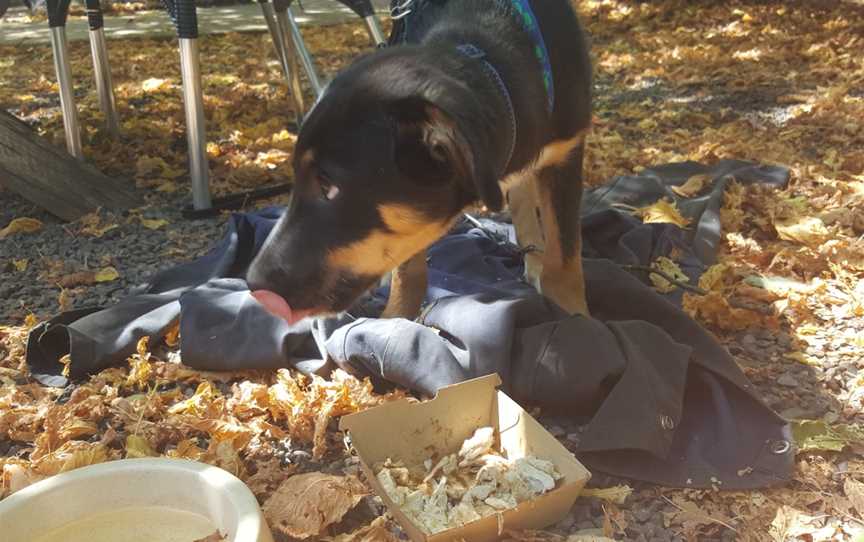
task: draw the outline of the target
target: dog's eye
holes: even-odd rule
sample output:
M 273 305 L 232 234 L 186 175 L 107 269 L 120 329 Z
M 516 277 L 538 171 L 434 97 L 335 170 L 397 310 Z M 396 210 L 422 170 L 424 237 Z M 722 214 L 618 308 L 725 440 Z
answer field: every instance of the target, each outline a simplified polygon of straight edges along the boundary
M 339 187 L 330 183 L 330 182 L 323 178 L 319 182 L 322 198 L 328 201 L 332 201 L 339 195 L 340 191 Z

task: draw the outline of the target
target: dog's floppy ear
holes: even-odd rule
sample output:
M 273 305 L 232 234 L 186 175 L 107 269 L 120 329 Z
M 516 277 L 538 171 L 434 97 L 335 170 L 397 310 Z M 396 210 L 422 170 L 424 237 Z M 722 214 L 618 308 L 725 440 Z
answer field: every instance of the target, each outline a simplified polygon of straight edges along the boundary
M 464 191 L 483 202 L 490 209 L 496 211 L 503 207 L 503 196 L 489 154 L 485 152 L 478 152 L 478 148 L 470 142 L 456 120 L 435 105 L 423 99 L 403 99 L 391 105 L 389 113 L 394 121 L 395 142 L 394 151 L 395 163 L 403 174 L 424 183 L 442 183 L 455 182 L 460 184 Z

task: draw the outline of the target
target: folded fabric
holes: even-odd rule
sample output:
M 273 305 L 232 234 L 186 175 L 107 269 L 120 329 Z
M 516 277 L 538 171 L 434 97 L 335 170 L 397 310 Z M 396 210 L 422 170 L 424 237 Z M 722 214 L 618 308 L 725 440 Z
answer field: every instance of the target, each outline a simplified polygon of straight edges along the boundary
M 498 222 L 466 220 L 429 249 L 430 283 L 425 310 L 417 321 L 376 319 L 386 302 L 387 288 L 371 293 L 342 316 L 304 321 L 292 326 L 264 311 L 250 295 L 242 275 L 281 213 L 278 208 L 232 217 L 225 239 L 201 260 L 158 273 L 149 283 L 113 307 L 64 313 L 30 332 L 27 359 L 33 373 L 46 385 L 66 385 L 59 358 L 70 353 L 72 379 L 124 362 L 141 336 L 160 338 L 179 317 L 182 357 L 187 366 L 211 370 L 291 367 L 324 375 L 338 366 L 383 385 L 399 385 L 429 396 L 445 385 L 496 372 L 502 377 L 504 389 L 520 402 L 572 417 L 583 427 L 578 448 L 581 460 L 596 470 L 671 486 L 741 489 L 777 485 L 790 479 L 793 459 L 789 426 L 764 405 L 724 347 L 680 309 L 680 292 L 662 296 L 622 266 L 645 266 L 676 248 L 685 273 L 695 280 L 714 260 L 720 238 L 719 215 L 724 187 L 730 181 L 784 186 L 789 176 L 784 168 L 725 160 L 711 167 L 690 162 L 657 167 L 587 192 L 582 208 L 586 287 L 592 317 L 569 316 L 522 281 L 522 253 L 512 242 L 512 225 Z M 674 200 L 693 224 L 687 231 L 670 224 L 645 224 L 618 208 L 618 203 L 638 207 L 664 197 Z M 677 197 L 671 188 L 698 174 L 714 179 L 702 195 L 686 200 Z

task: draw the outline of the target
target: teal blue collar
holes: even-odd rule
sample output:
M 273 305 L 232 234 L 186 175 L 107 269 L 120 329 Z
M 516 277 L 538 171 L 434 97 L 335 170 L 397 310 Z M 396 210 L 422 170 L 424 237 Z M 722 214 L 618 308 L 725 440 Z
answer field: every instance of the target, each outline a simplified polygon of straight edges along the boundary
M 547 95 L 547 108 L 550 113 L 554 109 L 555 97 L 553 74 L 550 57 L 537 19 L 534 13 L 529 0 L 498 0 L 503 4 L 510 4 L 516 11 L 523 26 L 532 38 L 534 42 L 534 54 L 542 67 L 543 77 L 543 82 Z

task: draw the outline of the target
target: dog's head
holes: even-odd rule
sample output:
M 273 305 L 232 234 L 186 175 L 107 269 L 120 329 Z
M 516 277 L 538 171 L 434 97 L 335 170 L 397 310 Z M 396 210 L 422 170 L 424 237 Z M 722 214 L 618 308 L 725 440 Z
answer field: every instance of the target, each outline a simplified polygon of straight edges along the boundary
M 478 200 L 497 211 L 503 203 L 496 176 L 496 155 L 488 105 L 483 104 L 465 84 L 431 65 L 421 48 L 401 47 L 376 53 L 356 62 L 334 79 L 305 121 L 295 149 L 294 162 L 295 179 L 291 203 L 247 272 L 247 280 L 256 298 L 270 311 L 293 322 L 310 315 L 343 311 L 387 273 L 442 237 L 467 205 Z

